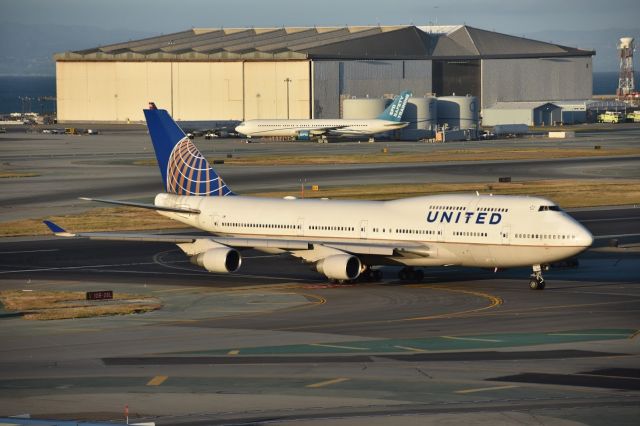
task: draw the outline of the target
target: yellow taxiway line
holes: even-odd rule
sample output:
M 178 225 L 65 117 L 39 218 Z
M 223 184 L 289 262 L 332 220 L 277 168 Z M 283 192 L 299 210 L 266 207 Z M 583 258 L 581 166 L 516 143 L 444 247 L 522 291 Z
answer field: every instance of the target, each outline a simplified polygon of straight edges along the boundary
M 396 345 L 393 347 L 400 349 L 408 351 L 417 352 L 421 352 L 421 353 L 425 352 L 429 352 L 427 350 L 418 348 L 409 347 L 405 346 Z
M 164 376 L 160 375 L 158 376 L 156 376 L 149 381 L 146 385 L 149 386 L 158 386 L 162 384 L 163 382 L 167 380 L 168 376 Z
M 318 388 L 326 386 L 343 382 L 350 380 L 349 378 L 337 378 L 329 380 L 320 382 L 312 384 L 306 385 L 307 388 Z
M 455 393 L 460 394 L 464 394 L 480 392 L 488 391 L 501 390 L 515 388 L 519 386 L 513 385 L 508 385 L 506 386 L 489 387 L 483 388 L 468 389 L 457 391 L 455 391 Z

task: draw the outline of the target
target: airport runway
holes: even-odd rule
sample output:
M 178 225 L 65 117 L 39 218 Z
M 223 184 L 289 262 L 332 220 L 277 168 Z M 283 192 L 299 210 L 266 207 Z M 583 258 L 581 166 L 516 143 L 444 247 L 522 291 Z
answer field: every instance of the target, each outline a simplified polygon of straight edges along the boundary
M 640 412 L 640 280 L 638 236 L 619 236 L 639 233 L 640 217 L 636 208 L 581 210 L 573 214 L 602 239 L 580 258 L 578 268 L 557 268 L 546 272 L 547 288 L 540 293 L 527 290 L 527 268 L 498 272 L 458 268 L 429 268 L 423 283 L 400 283 L 391 268 L 385 268 L 386 279 L 380 284 L 328 285 L 322 277 L 290 257 L 247 252 L 241 273 L 234 275 L 209 274 L 188 263 L 176 247 L 169 244 L 106 242 L 45 238 L 0 240 L 0 288 L 33 290 L 103 290 L 154 295 L 165 304 L 159 312 L 141 315 L 32 323 L 6 313 L 0 316 L 0 414 L 32 413 L 52 417 L 118 419 L 127 403 L 133 418 L 163 425 L 197 425 L 257 422 L 339 424 L 343 423 L 422 424 L 427 420 L 494 424 L 499 421 L 524 423 L 571 421 L 588 424 L 634 424 Z M 607 248 L 609 239 L 616 235 L 623 247 Z

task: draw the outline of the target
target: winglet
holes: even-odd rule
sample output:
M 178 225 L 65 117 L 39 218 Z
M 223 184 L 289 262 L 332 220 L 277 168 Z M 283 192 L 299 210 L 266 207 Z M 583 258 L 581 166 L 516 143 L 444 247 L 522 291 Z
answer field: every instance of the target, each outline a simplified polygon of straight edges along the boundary
M 46 220 L 42 222 L 57 236 L 69 237 L 73 237 L 77 235 L 68 232 L 64 229 L 58 225 L 53 222 Z

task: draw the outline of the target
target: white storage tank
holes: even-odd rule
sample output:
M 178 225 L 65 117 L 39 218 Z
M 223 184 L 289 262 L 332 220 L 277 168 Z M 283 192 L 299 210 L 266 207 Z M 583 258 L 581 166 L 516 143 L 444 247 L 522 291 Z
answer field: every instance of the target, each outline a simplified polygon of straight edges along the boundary
M 447 124 L 450 129 L 477 129 L 479 121 L 479 105 L 476 97 L 467 95 L 468 96 L 446 96 L 437 98 L 438 124 L 441 126 Z
M 409 99 L 401 121 L 409 121 L 409 125 L 401 130 L 402 135 L 402 139 L 412 140 L 416 140 L 434 137 L 437 121 L 437 101 L 435 97 L 430 96 L 424 97 L 413 97 Z
M 383 98 L 349 98 L 343 100 L 343 119 L 370 119 L 375 118 L 381 114 L 385 109 L 387 104 L 390 100 Z

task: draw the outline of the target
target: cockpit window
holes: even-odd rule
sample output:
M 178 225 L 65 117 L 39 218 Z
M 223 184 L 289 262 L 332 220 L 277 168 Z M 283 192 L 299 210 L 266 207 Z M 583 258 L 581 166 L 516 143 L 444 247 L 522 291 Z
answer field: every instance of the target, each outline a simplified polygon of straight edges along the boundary
M 540 206 L 538 211 L 561 211 L 561 210 L 558 206 L 554 205 L 550 205 L 552 206 Z

